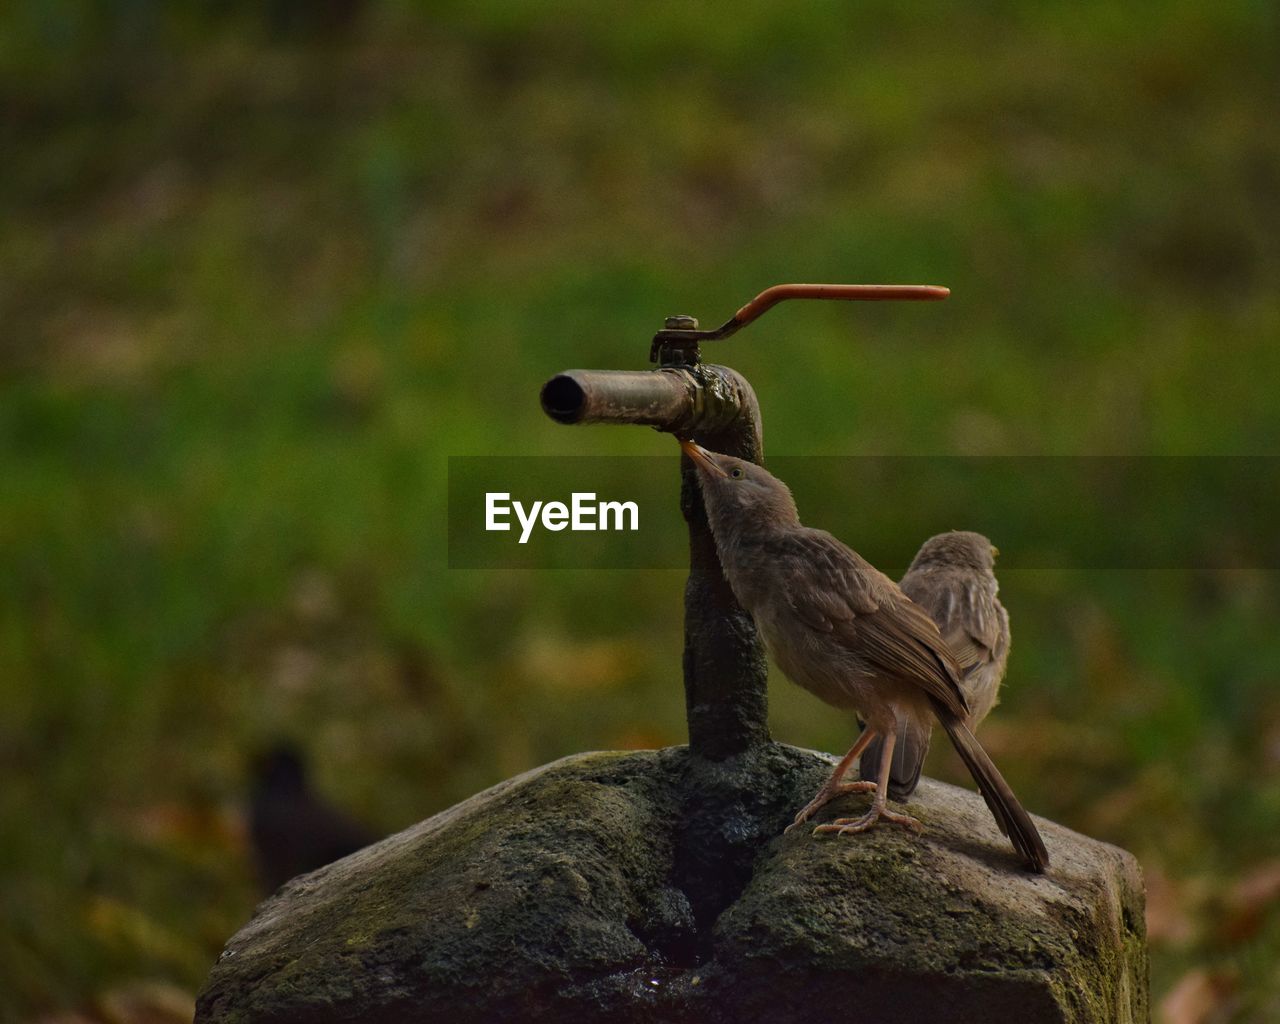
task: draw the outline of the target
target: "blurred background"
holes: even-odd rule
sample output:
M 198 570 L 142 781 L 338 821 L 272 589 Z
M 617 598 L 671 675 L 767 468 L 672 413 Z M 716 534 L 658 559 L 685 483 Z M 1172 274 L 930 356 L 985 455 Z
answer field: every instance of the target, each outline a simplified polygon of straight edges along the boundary
M 557 427 L 538 408 L 540 383 L 565 366 L 640 368 L 665 314 L 692 313 L 713 327 L 764 286 L 785 280 L 946 283 L 955 293 L 946 305 L 784 305 L 718 353 L 757 386 L 771 454 L 1265 455 L 1280 443 L 1280 134 L 1276 128 L 1280 16 L 1258 0 L 1179 3 L 788 4 L 741 0 L 730 10 L 662 0 L 607 12 L 581 0 L 410 3 L 406 0 L 8 0 L 0 25 L 0 1020 L 129 1021 L 185 1011 L 222 945 L 260 898 L 244 824 L 251 758 L 282 738 L 308 756 L 318 790 L 377 833 L 400 829 L 514 773 L 576 750 L 683 742 L 679 571 L 449 571 L 444 534 L 447 455 L 662 454 L 675 446 L 647 430 Z M 1147 874 L 1153 996 L 1168 1022 L 1280 1020 L 1280 593 L 1275 572 L 1233 567 L 1009 571 L 1001 579 L 1015 634 L 1006 699 L 983 730 L 984 742 L 1030 809 L 1136 852 Z M 843 751 L 854 728 L 775 675 L 771 721 L 780 740 Z M 847 530 L 844 537 L 894 576 L 904 569 Z M 963 770 L 939 755 L 928 771 L 959 782 Z M 1079 529 L 1069 506 L 1042 511 Z

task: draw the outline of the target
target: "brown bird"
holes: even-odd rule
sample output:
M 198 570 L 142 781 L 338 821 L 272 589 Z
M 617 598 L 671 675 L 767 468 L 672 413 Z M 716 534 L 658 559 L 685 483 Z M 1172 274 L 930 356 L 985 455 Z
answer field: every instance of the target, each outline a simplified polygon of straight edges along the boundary
M 960 687 L 970 711 L 965 724 L 974 733 L 997 702 L 1009 652 L 1010 634 L 1008 615 L 999 598 L 993 563 L 999 551 L 980 533 L 953 531 L 931 537 L 921 547 L 899 585 L 904 594 L 925 610 L 934 621 L 961 668 Z M 890 771 L 889 797 L 902 802 L 916 789 L 931 737 L 931 723 L 900 723 Z M 865 779 L 876 772 L 883 750 L 882 738 L 873 739 L 860 758 L 860 773 Z
M 961 669 L 932 619 L 891 580 L 827 532 L 803 527 L 788 487 L 756 464 L 704 450 L 689 440 L 680 445 L 697 468 L 708 517 L 724 573 L 739 603 L 752 615 L 774 660 L 787 676 L 831 705 L 857 710 L 867 725 L 815 798 L 799 812 L 791 828 L 802 824 L 831 799 L 848 792 L 875 792 L 870 810 L 859 818 L 843 818 L 815 827 L 814 833 L 851 833 L 865 830 L 881 818 L 920 830 L 917 819 L 887 809 L 888 778 L 899 725 L 940 721 L 975 780 L 998 824 L 1031 869 L 1043 872 L 1050 859 L 1035 825 L 964 722 L 971 711 L 960 687 Z M 844 773 L 877 735 L 885 739 L 877 781 L 843 782 Z

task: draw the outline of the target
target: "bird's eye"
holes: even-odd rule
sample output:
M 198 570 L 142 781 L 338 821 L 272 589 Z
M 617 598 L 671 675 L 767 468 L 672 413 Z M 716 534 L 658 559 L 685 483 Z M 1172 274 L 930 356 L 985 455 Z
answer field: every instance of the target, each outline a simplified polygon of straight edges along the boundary
M 730 472 L 730 477 L 736 479 L 743 477 L 743 470 L 739 467 L 734 467 Z

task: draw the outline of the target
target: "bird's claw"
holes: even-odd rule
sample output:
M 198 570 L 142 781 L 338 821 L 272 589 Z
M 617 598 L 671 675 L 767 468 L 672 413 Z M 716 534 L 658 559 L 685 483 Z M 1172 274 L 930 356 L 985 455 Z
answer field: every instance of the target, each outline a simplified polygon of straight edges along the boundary
M 867 830 L 878 821 L 882 819 L 889 822 L 902 825 L 915 832 L 923 832 L 923 825 L 919 820 L 909 815 L 892 812 L 885 808 L 878 809 L 874 807 L 860 818 L 839 818 L 831 822 L 816 826 L 813 831 L 813 835 L 833 833 L 837 835 L 853 834 Z
M 833 799 L 848 794 L 873 792 L 877 791 L 877 783 L 867 780 L 861 780 L 823 788 L 796 816 L 792 823 L 784 829 L 784 834 L 791 833 L 809 821 L 815 813 Z
M 791 824 L 786 827 L 783 834 L 790 834 L 803 826 L 810 818 L 816 809 L 812 805 L 808 805 L 798 813 Z

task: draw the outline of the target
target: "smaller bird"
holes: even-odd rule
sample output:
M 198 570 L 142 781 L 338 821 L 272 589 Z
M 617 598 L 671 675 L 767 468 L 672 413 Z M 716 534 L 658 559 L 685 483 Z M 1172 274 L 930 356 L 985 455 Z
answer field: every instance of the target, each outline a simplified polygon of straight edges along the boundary
M 921 547 L 899 585 L 903 592 L 931 616 L 961 668 L 960 688 L 969 707 L 966 726 L 974 732 L 997 703 L 1010 649 L 1009 617 L 999 598 L 994 563 L 999 551 L 983 534 L 966 531 L 951 531 L 931 537 Z M 930 742 L 932 727 L 929 722 L 911 724 L 901 723 L 891 763 L 889 794 L 895 801 L 904 801 L 915 791 Z M 866 779 L 876 774 L 884 743 L 879 736 L 870 743 L 860 759 L 860 775 Z
M 815 833 L 849 834 L 863 831 L 882 819 L 920 830 L 920 821 L 887 808 L 889 773 L 899 726 L 938 719 L 972 775 L 997 824 L 1032 871 L 1044 872 L 1050 858 L 1034 823 L 965 723 L 971 711 L 960 687 L 961 669 L 933 620 L 891 580 L 831 534 L 803 526 L 787 485 L 754 463 L 706 450 L 684 439 L 680 447 L 695 466 L 721 566 L 737 600 L 752 617 L 772 657 L 789 678 L 833 706 L 856 710 L 866 722 L 863 732 L 813 799 L 797 815 L 791 828 L 800 826 L 831 799 L 848 792 L 874 792 L 871 808 L 859 818 L 842 818 L 815 827 Z M 877 735 L 885 740 L 876 781 L 843 782 L 844 773 Z
M 317 795 L 310 786 L 303 757 L 300 751 L 288 744 L 278 744 L 255 759 L 250 800 L 250 835 L 258 874 L 265 891 L 272 892 L 297 875 L 314 870 L 367 846 L 378 838 L 371 831 Z

